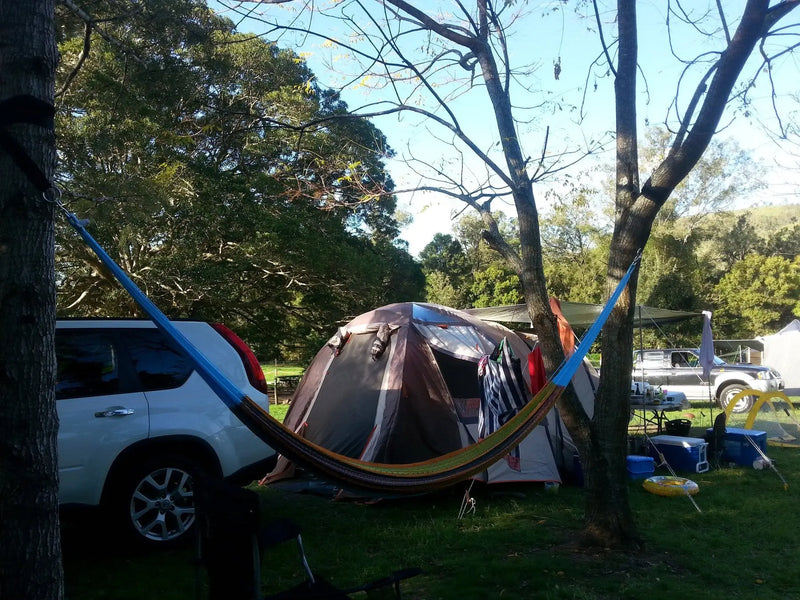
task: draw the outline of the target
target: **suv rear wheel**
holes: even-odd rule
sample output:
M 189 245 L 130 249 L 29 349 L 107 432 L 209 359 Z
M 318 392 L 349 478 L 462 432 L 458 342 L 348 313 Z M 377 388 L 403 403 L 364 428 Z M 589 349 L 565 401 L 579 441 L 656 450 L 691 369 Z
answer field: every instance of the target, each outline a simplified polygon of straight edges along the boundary
M 747 388 L 742 384 L 730 384 L 721 389 L 719 396 L 719 404 L 724 411 L 735 395 Z M 749 395 L 740 398 L 733 407 L 732 412 L 736 414 L 747 413 L 752 407 L 755 401 L 755 396 Z
M 201 467 L 181 455 L 166 455 L 148 458 L 128 469 L 118 481 L 113 494 L 110 508 L 129 539 L 136 544 L 158 547 L 173 545 L 187 539 L 195 521 L 195 513 L 193 493 L 193 478 L 201 472 Z

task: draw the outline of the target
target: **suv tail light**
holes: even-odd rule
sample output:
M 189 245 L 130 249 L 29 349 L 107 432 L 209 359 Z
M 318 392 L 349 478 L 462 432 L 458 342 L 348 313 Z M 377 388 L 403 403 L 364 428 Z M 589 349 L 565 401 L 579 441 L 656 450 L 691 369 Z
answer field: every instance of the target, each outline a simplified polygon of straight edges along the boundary
M 268 387 L 261 367 L 255 355 L 243 340 L 229 328 L 219 323 L 211 323 L 211 325 L 236 351 L 239 355 L 245 368 L 249 382 L 256 389 L 265 394 L 268 394 Z

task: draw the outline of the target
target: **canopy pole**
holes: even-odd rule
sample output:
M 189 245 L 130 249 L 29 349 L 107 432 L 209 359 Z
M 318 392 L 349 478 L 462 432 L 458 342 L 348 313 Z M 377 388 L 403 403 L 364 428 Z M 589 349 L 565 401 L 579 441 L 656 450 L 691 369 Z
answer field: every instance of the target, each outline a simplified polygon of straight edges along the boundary
M 643 337 L 642 309 L 642 306 L 638 303 L 637 307 L 639 327 L 639 331 L 640 359 L 642 364 L 641 375 L 641 390 L 644 395 L 644 384 L 645 378 L 644 374 Z

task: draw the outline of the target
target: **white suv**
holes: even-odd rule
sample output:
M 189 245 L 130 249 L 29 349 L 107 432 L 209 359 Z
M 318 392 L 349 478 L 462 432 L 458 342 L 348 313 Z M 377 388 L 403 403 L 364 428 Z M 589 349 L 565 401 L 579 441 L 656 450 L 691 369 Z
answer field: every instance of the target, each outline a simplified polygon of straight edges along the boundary
M 276 453 L 247 429 L 233 414 L 193 368 L 185 354 L 150 321 L 128 320 L 58 320 L 56 332 L 57 379 L 56 396 L 60 425 L 58 437 L 59 475 L 59 496 L 61 504 L 102 505 L 133 540 L 160 546 L 183 539 L 194 523 L 192 476 L 201 472 L 245 483 L 270 470 Z M 267 389 L 262 372 L 253 353 L 233 332 L 221 325 L 192 321 L 177 321 L 173 324 L 187 339 L 252 399 L 268 410 Z

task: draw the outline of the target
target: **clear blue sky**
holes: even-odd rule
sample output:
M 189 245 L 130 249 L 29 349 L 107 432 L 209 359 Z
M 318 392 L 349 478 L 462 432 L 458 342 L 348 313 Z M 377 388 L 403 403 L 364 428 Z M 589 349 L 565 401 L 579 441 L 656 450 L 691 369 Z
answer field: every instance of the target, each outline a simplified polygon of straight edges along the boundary
M 525 12 L 509 30 L 512 65 L 530 67 L 512 96 L 522 117 L 530 120 L 518 127 L 527 152 L 534 157 L 540 155 L 545 127 L 550 126 L 549 151 L 555 152 L 576 148 L 614 129 L 612 81 L 597 69 L 587 78 L 588 66 L 601 50 L 593 15 L 576 16 L 571 6 L 558 2 L 516 2 L 512 9 Z M 663 124 L 683 66 L 669 55 L 663 2 L 638 2 L 640 33 L 639 55 L 644 75 L 639 84 L 641 99 L 638 110 L 642 133 L 646 125 Z M 388 166 L 400 189 L 412 187 L 423 179 L 401 160 L 410 157 L 429 163 L 449 162 L 452 176 L 461 177 L 460 153 L 449 142 L 449 135 L 413 115 L 373 119 L 400 156 Z M 753 92 L 755 103 L 750 120 L 740 117 L 724 132 L 763 160 L 767 160 L 773 182 L 756 202 L 796 202 L 800 182 L 797 158 L 780 152 L 755 123 L 769 118 L 769 90 L 764 85 Z M 305 58 L 322 86 L 339 88 L 348 80 L 346 73 L 358 72 L 348 60 L 346 51 L 316 37 L 284 34 L 264 36 L 284 46 L 291 47 Z M 450 212 L 464 207 L 460 202 L 431 193 L 402 195 L 399 203 L 415 216 L 413 224 L 402 235 L 408 242 L 414 255 L 438 232 L 450 232 Z M 309 14 L 301 1 L 279 5 L 226 1 L 210 3 L 238 23 L 241 31 L 263 32 L 264 24 L 257 19 L 240 19 L 243 10 L 285 23 L 296 16 L 298 26 L 307 27 Z M 496 141 L 491 110 L 483 87 L 478 86 L 450 103 L 462 126 L 484 149 Z M 341 93 L 352 109 L 382 99 L 385 93 L 368 81 L 356 80 Z M 699 51 L 717 49 L 701 36 L 691 37 L 673 38 L 673 46 L 682 58 L 690 59 Z M 342 40 L 345 34 L 341 24 L 325 21 L 315 14 L 310 27 Z M 485 168 L 470 157 L 463 162 L 463 171 L 476 180 L 482 179 Z M 563 176 L 536 184 L 540 204 L 549 188 L 563 185 Z M 431 13 L 452 3 L 428 1 L 414 3 Z M 613 12 L 603 16 L 606 40 L 613 39 Z M 798 65 L 791 59 L 781 67 L 791 71 L 788 81 L 797 81 Z M 573 177 L 590 168 L 590 162 L 585 162 L 569 172 Z M 522 107 L 547 102 L 549 109 L 525 111 Z M 438 91 L 445 95 L 453 87 L 442 80 Z M 723 3 L 732 14 L 742 1 Z M 595 161 L 613 162 L 613 155 L 595 156 Z M 558 80 L 553 72 L 556 61 L 561 65 Z M 690 4 L 697 9 L 707 4 L 698 0 Z M 678 101 L 683 108 L 687 99 L 686 92 Z M 781 91 L 796 94 L 796 85 Z M 423 38 L 410 47 L 420 49 Z M 458 69 L 455 74 L 462 77 L 466 72 Z M 752 202 L 752 198 L 742 198 L 744 204 Z M 534 89 L 530 94 L 522 86 Z

